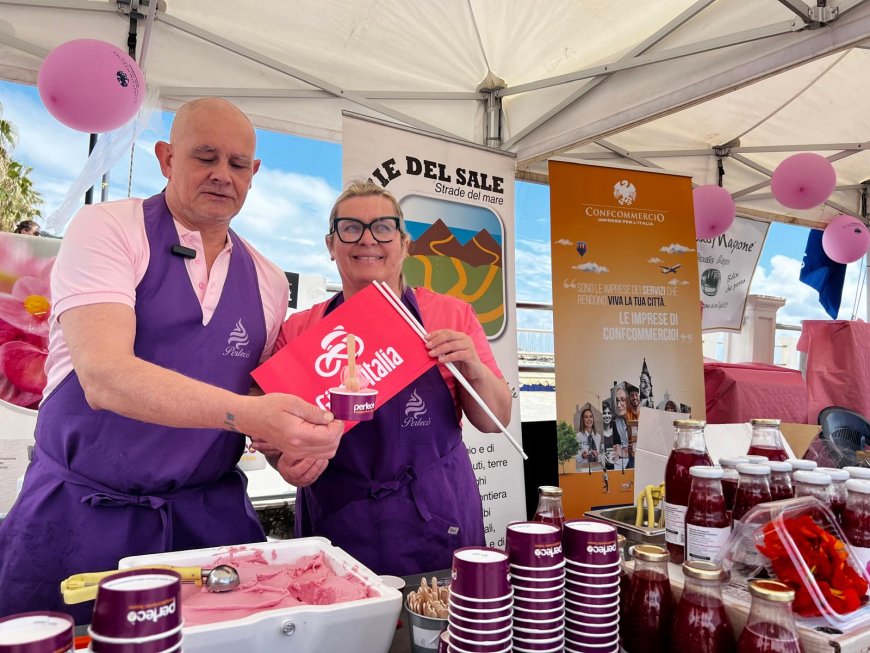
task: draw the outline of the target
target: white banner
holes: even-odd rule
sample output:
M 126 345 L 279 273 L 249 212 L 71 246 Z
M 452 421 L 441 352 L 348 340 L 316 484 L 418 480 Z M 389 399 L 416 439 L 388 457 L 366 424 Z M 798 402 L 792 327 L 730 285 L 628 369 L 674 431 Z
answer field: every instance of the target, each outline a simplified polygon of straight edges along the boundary
M 703 306 L 702 331 L 740 331 L 752 278 L 760 256 L 770 223 L 737 217 L 731 227 L 725 234 L 713 239 L 697 240 L 697 248 L 701 295 Z
M 422 134 L 405 128 L 345 115 L 343 127 L 343 176 L 346 182 L 354 178 L 370 178 L 392 192 L 399 200 L 413 241 L 404 269 L 408 283 L 459 297 L 473 305 L 487 335 L 500 368 L 513 391 L 514 399 L 509 431 L 517 441 L 521 441 L 521 421 L 519 412 L 514 267 L 514 159 L 510 155 Z M 465 420 L 463 436 L 475 470 L 483 503 L 486 538 L 489 546 L 503 547 L 507 522 L 525 518 L 525 507 L 522 459 L 502 434 L 481 434 Z

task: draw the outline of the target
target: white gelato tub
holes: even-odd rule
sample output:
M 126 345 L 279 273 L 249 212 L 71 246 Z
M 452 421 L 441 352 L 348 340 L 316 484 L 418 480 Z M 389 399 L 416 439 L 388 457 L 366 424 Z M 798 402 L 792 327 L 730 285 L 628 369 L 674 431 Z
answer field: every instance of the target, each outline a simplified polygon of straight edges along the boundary
M 387 653 L 393 639 L 402 601 L 401 592 L 384 584 L 378 576 L 342 550 L 334 546 L 325 538 L 313 537 L 277 542 L 256 543 L 243 546 L 249 550 L 260 550 L 273 562 L 279 564 L 296 562 L 300 557 L 322 553 L 328 565 L 339 575 L 352 574 L 379 595 L 331 605 L 304 605 L 266 610 L 243 618 L 184 628 L 184 653 L 270 653 L 289 649 L 297 653 L 315 653 L 325 651 L 353 651 L 357 653 Z M 130 557 L 121 559 L 119 569 L 157 564 L 210 567 L 216 559 L 227 555 L 231 547 L 210 548 Z

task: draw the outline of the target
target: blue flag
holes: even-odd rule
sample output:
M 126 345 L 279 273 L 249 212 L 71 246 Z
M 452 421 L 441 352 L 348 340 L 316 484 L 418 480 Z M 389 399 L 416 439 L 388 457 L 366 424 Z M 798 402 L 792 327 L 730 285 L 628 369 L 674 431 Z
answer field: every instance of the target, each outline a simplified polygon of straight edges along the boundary
M 836 319 L 840 307 L 845 277 L 846 265 L 834 261 L 825 254 L 822 244 L 823 230 L 811 229 L 809 235 L 800 275 L 800 281 L 819 291 L 819 301 L 827 313 L 832 319 Z

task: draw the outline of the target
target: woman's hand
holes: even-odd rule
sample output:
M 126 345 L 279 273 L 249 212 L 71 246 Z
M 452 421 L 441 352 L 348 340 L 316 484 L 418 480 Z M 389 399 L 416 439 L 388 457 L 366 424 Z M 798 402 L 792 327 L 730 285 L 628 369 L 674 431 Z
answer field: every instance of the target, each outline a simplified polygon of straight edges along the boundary
M 447 329 L 440 329 L 427 334 L 426 339 L 426 345 L 429 350 L 429 354 L 443 364 L 450 362 L 457 364 L 461 372 L 470 382 L 474 382 L 485 372 L 485 368 L 480 359 L 475 346 L 470 336 L 464 333 Z

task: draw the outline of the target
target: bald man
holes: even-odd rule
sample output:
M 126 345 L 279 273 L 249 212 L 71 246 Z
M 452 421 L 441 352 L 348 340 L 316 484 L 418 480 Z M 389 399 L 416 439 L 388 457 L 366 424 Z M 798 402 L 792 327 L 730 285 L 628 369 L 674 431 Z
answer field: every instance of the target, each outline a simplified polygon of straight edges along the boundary
M 20 496 L 0 528 L 0 616 L 23 611 L 59 610 L 75 614 L 77 623 L 89 623 L 92 604 L 64 606 L 58 584 L 69 575 L 115 568 L 124 556 L 265 540 L 264 535 L 246 493 L 246 479 L 236 466 L 245 444 L 244 433 L 298 458 L 328 459 L 334 455 L 344 426 L 329 413 L 290 395 L 250 396 L 251 372 L 271 352 L 285 315 L 288 291 L 285 275 L 230 229 L 230 221 L 240 212 L 260 163 L 255 157 L 255 132 L 248 118 L 231 103 L 215 98 L 190 101 L 177 112 L 168 142 L 156 143 L 156 154 L 167 183 L 165 191 L 146 200 L 133 199 L 84 207 L 69 226 L 53 271 L 48 380 L 36 427 L 36 449 Z

